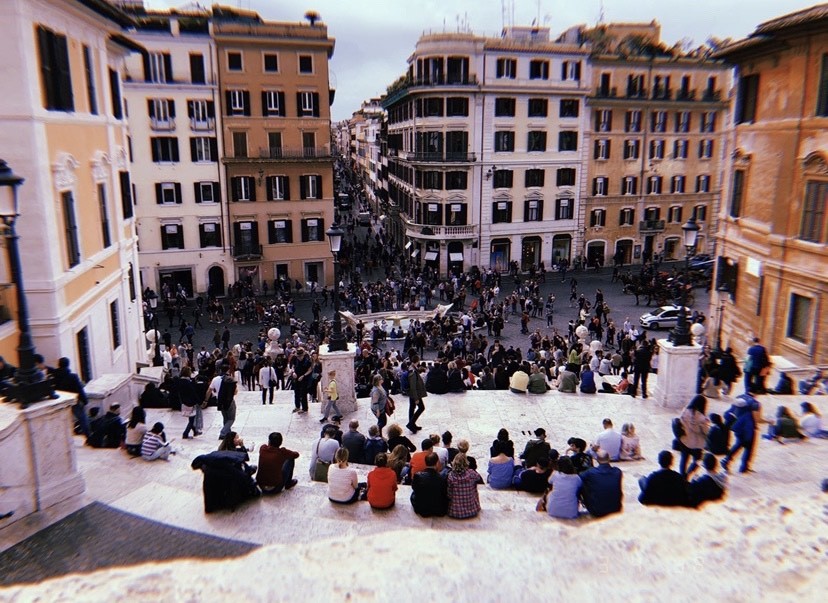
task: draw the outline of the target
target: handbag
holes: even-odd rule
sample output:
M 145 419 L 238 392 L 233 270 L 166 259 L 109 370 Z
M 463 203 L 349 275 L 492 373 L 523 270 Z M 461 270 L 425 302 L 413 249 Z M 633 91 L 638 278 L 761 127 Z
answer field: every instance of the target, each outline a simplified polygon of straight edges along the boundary
M 388 395 L 384 411 L 387 416 L 392 416 L 395 411 L 395 403 L 393 399 Z
M 320 440 L 317 444 L 317 450 L 316 448 L 317 456 L 316 464 L 314 470 L 313 480 L 319 482 L 328 482 L 328 470 L 331 464 L 330 462 L 327 462 L 318 458 Z

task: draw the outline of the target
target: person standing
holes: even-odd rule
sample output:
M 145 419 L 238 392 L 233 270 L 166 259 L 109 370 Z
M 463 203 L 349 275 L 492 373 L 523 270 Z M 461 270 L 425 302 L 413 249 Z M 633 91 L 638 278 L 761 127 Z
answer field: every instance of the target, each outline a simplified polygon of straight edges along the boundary
M 313 367 L 313 363 L 302 347 L 299 347 L 292 361 L 293 372 L 292 373 L 292 379 L 294 391 L 294 401 L 295 407 L 292 412 L 297 413 L 306 413 L 308 410 L 308 388 L 310 377 Z
M 80 431 L 88 438 L 91 434 L 89 420 L 85 408 L 88 403 L 83 384 L 79 377 L 69 369 L 70 361 L 68 357 L 61 357 L 58 362 L 58 367 L 52 371 L 51 376 L 53 380 L 54 389 L 77 394 L 77 399 L 75 404 L 72 408 L 73 414 L 78 423 Z
M 642 397 L 648 399 L 647 388 L 647 381 L 651 366 L 652 353 L 646 340 L 639 343 L 634 353 L 633 363 L 634 371 L 634 380 L 631 391 L 631 396 L 636 397 L 640 382 Z
M 177 394 L 181 405 L 181 412 L 184 417 L 188 418 L 188 422 L 183 433 L 183 439 L 189 439 L 191 431 L 196 436 L 201 434 L 202 424 L 201 402 L 191 377 L 192 372 L 190 367 L 184 367 L 176 387 Z
M 323 416 L 320 420 L 320 424 L 327 422 L 329 414 L 332 409 L 335 413 L 333 420 L 339 422 L 342 418 L 341 412 L 337 405 L 338 397 L 339 399 L 336 378 L 336 371 L 331 369 L 328 373 L 329 380 L 326 393 L 327 400 L 324 406 Z M 352 460 L 356 463 L 361 461 L 356 460 L 352 455 Z
M 219 435 L 219 439 L 224 439 L 231 430 L 236 417 L 236 410 L 235 397 L 237 390 L 237 383 L 230 375 L 230 365 L 226 362 L 221 365 L 222 369 L 220 374 L 212 380 L 208 388 L 204 403 L 205 407 L 213 396 L 217 401 L 217 408 L 221 412 L 223 420 L 223 426 Z
M 377 419 L 377 426 L 381 431 L 387 422 L 386 405 L 388 400 L 388 396 L 382 384 L 383 379 L 381 374 L 376 374 L 372 379 L 372 389 L 370 394 L 371 402 L 371 411 Z
M 770 366 L 770 360 L 768 356 L 766 348 L 761 344 L 758 337 L 753 339 L 753 344 L 747 349 L 747 358 L 744 371 L 745 385 L 745 392 L 750 395 L 755 393 L 762 394 L 766 393 L 764 382 L 765 378 L 763 374 L 766 368 Z
M 266 396 L 269 395 L 269 404 L 273 405 L 273 396 L 274 388 L 277 383 L 277 375 L 275 370 L 272 365 L 270 358 L 266 357 L 263 362 L 262 366 L 259 371 L 258 379 L 262 395 L 262 405 L 265 405 L 266 401 Z
M 409 376 L 408 390 L 409 398 L 409 418 L 407 427 L 412 433 L 416 433 L 422 429 L 417 425 L 417 421 L 423 413 L 425 409 L 423 398 L 427 397 L 427 393 L 424 382 L 421 375 L 419 364 L 419 359 L 416 355 L 411 358 L 411 370 Z
M 725 414 L 725 423 L 731 425 L 731 430 L 735 437 L 736 441 L 720 464 L 726 473 L 732 459 L 739 450 L 743 449 L 739 473 L 746 473 L 751 471 L 750 466 L 757 437 L 758 424 L 763 422 L 761 415 L 761 407 L 758 401 L 748 393 L 737 397 L 731 407 Z
M 697 394 L 682 413 L 680 420 L 685 434 L 679 438 L 681 445 L 679 467 L 681 475 L 687 479 L 696 469 L 700 460 L 707 441 L 707 436 L 710 426 L 706 413 L 707 400 L 703 395 Z M 688 469 L 687 462 L 692 457 L 692 461 Z

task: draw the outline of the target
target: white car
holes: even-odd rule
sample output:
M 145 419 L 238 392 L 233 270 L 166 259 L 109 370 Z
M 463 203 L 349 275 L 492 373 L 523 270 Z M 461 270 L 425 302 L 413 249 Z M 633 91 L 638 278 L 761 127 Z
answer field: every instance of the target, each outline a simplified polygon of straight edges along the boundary
M 676 326 L 680 307 L 675 305 L 666 305 L 655 309 L 641 316 L 639 321 L 641 326 L 647 329 L 672 328 Z M 685 307 L 688 319 L 692 312 L 689 308 Z

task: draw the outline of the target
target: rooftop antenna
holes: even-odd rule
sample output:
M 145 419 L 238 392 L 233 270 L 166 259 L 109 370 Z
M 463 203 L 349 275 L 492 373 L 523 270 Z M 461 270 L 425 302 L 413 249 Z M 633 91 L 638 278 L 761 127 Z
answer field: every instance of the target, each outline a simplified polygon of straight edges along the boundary
M 537 0 L 537 14 L 535 22 L 536 26 L 540 26 L 541 22 L 541 0 Z
M 599 0 L 599 10 L 598 25 L 603 25 L 605 21 L 605 17 L 604 4 L 603 0 Z

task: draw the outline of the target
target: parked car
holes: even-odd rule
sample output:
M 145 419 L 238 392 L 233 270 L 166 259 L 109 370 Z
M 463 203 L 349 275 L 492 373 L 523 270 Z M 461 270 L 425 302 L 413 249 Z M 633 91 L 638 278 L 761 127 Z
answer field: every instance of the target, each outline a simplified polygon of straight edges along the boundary
M 676 305 L 670 304 L 655 309 L 651 312 L 646 313 L 640 317 L 640 325 L 647 329 L 671 328 L 676 326 L 680 307 Z M 685 306 L 686 315 L 690 316 L 692 311 Z
M 358 213 L 357 219 L 359 226 L 370 226 L 371 222 L 371 213 L 369 212 L 363 211 Z
M 707 254 L 699 254 L 690 258 L 689 263 L 690 269 L 704 269 L 711 268 L 715 262 L 714 258 Z

